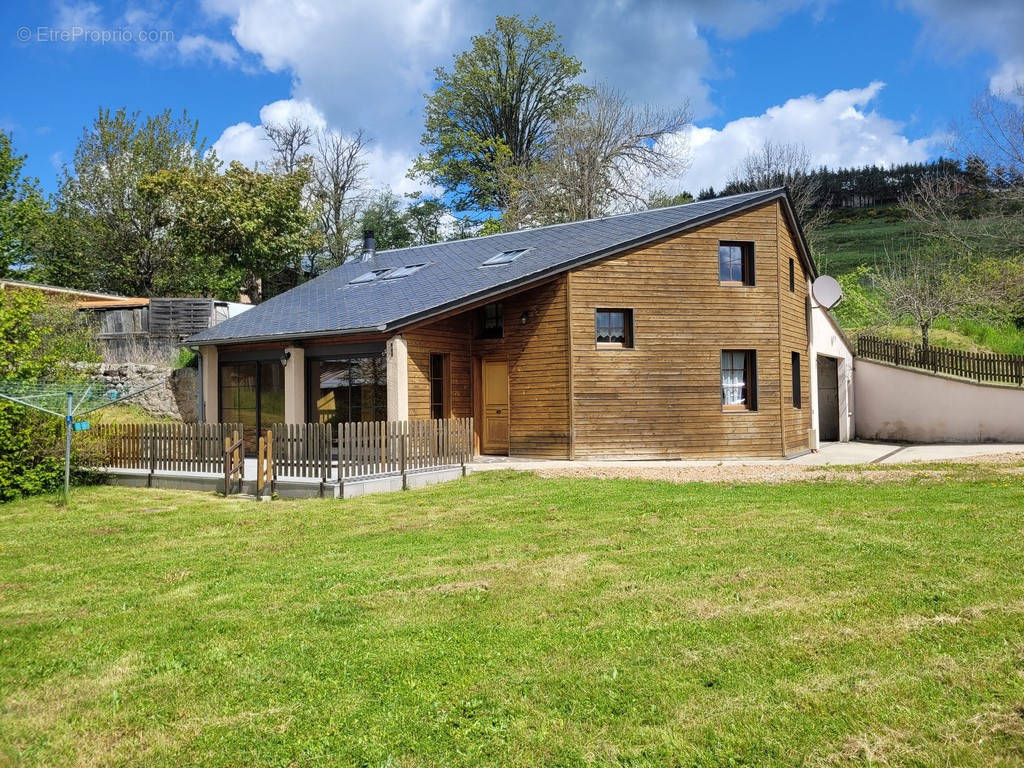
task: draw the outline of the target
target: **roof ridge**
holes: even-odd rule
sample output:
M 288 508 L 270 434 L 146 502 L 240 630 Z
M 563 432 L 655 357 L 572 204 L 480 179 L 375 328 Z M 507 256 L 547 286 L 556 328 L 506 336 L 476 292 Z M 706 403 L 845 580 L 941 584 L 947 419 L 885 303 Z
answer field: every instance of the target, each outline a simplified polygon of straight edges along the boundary
M 758 190 L 704 200 L 695 200 L 691 202 L 657 208 L 650 208 L 573 221 L 556 223 L 507 232 L 501 232 L 478 236 L 473 236 L 460 239 L 477 242 L 491 238 L 508 236 L 594 222 L 639 215 L 661 211 L 668 211 L 700 204 L 730 200 L 746 196 L 767 195 L 777 193 L 786 188 L 781 186 Z M 377 251 L 377 255 L 390 254 L 424 248 L 429 248 L 439 245 L 460 242 L 459 239 Z

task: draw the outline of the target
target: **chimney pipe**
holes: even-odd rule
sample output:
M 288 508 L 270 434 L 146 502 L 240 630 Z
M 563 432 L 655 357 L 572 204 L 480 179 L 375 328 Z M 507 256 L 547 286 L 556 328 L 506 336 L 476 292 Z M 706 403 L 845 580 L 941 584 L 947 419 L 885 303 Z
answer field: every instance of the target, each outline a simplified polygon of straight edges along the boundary
M 361 259 L 364 263 L 371 260 L 375 257 L 376 246 L 374 234 L 374 230 L 363 230 L 363 247 Z

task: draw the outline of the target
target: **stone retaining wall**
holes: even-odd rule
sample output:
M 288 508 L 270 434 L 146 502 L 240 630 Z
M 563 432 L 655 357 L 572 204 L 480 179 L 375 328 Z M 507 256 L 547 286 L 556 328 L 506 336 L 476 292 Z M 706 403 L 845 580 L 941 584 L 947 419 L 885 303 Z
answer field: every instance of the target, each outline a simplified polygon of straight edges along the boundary
M 137 405 L 154 417 L 172 419 L 185 422 L 196 422 L 198 418 L 198 371 L 190 367 L 174 369 L 169 367 L 129 363 L 117 364 L 102 363 L 98 364 L 82 364 L 78 367 L 89 375 L 112 387 L 120 386 L 135 390 L 159 384 L 129 401 Z

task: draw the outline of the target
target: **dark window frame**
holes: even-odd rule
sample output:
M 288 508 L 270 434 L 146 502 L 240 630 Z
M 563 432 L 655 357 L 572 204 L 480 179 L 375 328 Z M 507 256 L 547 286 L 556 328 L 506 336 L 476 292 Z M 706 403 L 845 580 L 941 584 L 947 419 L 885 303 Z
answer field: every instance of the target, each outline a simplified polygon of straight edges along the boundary
M 600 349 L 631 349 L 635 347 L 634 320 L 634 313 L 632 308 L 620 307 L 599 307 L 594 310 L 594 335 L 596 347 Z M 622 341 L 611 341 L 613 330 L 618 326 L 613 321 L 611 315 L 622 314 Z M 607 340 L 600 341 L 602 327 L 607 329 Z M 608 315 L 606 319 L 602 320 L 601 315 Z
M 218 422 L 225 423 L 224 368 L 229 367 L 240 368 L 246 366 L 254 366 L 253 381 L 254 407 L 246 410 L 254 413 L 255 425 L 248 425 L 237 416 L 240 409 L 233 405 L 228 409 L 235 412 L 235 418 L 227 423 L 239 421 L 244 424 L 243 435 L 245 442 L 245 450 L 248 455 L 255 454 L 257 437 L 277 421 L 271 413 L 270 422 L 266 424 L 264 396 L 270 397 L 276 393 L 280 394 L 281 402 L 280 421 L 284 422 L 284 373 L 278 358 L 268 359 L 255 359 L 231 360 L 217 361 L 217 400 Z M 280 390 L 264 384 L 266 369 L 272 369 L 276 367 L 280 376 Z M 245 433 L 251 426 L 254 432 Z M 232 387 L 233 391 L 240 388 Z
M 480 307 L 477 311 L 477 322 L 478 326 L 476 339 L 504 339 L 504 305 L 500 302 L 491 302 Z
M 789 260 L 789 288 L 790 292 L 795 292 L 795 261 L 792 257 Z
M 720 401 L 723 412 L 733 413 L 748 412 L 756 412 L 758 408 L 757 350 L 749 349 L 722 349 L 720 356 Z M 725 376 L 726 370 L 738 370 L 737 368 L 725 368 L 725 354 L 743 354 L 743 403 L 727 403 Z
M 718 241 L 718 266 L 719 284 L 723 286 L 738 286 L 751 287 L 756 285 L 755 262 L 755 243 L 751 241 Z M 723 280 L 723 248 L 739 248 L 739 255 L 740 279 L 735 279 L 731 274 L 734 270 L 730 268 L 730 276 Z M 730 259 L 731 264 L 735 263 L 735 259 Z
M 791 364 L 792 404 L 794 408 L 802 409 L 802 381 L 801 356 L 799 352 L 793 351 L 791 354 Z
M 431 419 L 443 419 L 448 417 L 449 409 L 449 355 L 445 353 L 430 353 L 428 365 L 428 379 Z
M 321 380 L 319 374 L 314 382 L 313 366 L 345 366 L 348 385 L 337 389 L 346 391 L 346 418 L 331 423 L 339 424 L 372 421 L 384 421 L 388 420 L 387 405 L 387 371 L 386 354 L 358 354 L 317 357 L 307 357 L 305 366 L 306 418 L 307 423 L 329 423 L 321 421 L 318 404 Z M 378 387 L 383 386 L 382 401 L 378 406 L 375 398 L 371 406 L 363 402 L 362 391 L 359 392 L 359 402 L 355 405 L 361 417 L 357 420 L 352 419 L 353 405 L 352 367 L 366 361 L 376 361 L 376 365 L 383 376 L 383 383 L 375 382 L 373 386 Z M 363 411 L 372 407 L 374 419 L 363 419 Z

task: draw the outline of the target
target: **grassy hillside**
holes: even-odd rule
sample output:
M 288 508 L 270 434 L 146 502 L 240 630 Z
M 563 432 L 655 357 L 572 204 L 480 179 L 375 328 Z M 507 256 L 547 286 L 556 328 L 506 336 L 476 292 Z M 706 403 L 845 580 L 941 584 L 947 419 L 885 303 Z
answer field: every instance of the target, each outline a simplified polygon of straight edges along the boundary
M 831 221 L 821 229 L 818 241 L 818 265 L 821 272 L 835 276 L 846 274 L 862 264 L 872 268 L 884 255 L 886 248 L 898 247 L 912 232 L 912 226 L 895 206 L 851 211 L 842 210 L 834 212 Z M 996 326 L 973 320 L 955 320 L 941 319 L 935 324 L 931 339 L 933 344 L 947 348 L 1010 354 L 1024 354 L 1024 331 L 1009 325 Z M 865 331 L 895 340 L 917 342 L 920 338 L 918 330 L 910 325 L 890 325 L 870 329 L 847 327 L 846 331 L 852 335 Z
M 821 230 L 819 245 L 819 266 L 823 272 L 834 275 L 844 274 L 863 264 L 872 265 L 883 256 L 887 245 L 897 244 L 909 235 L 910 226 L 897 208 L 867 208 L 852 212 L 840 211 L 834 213 L 831 221 Z

